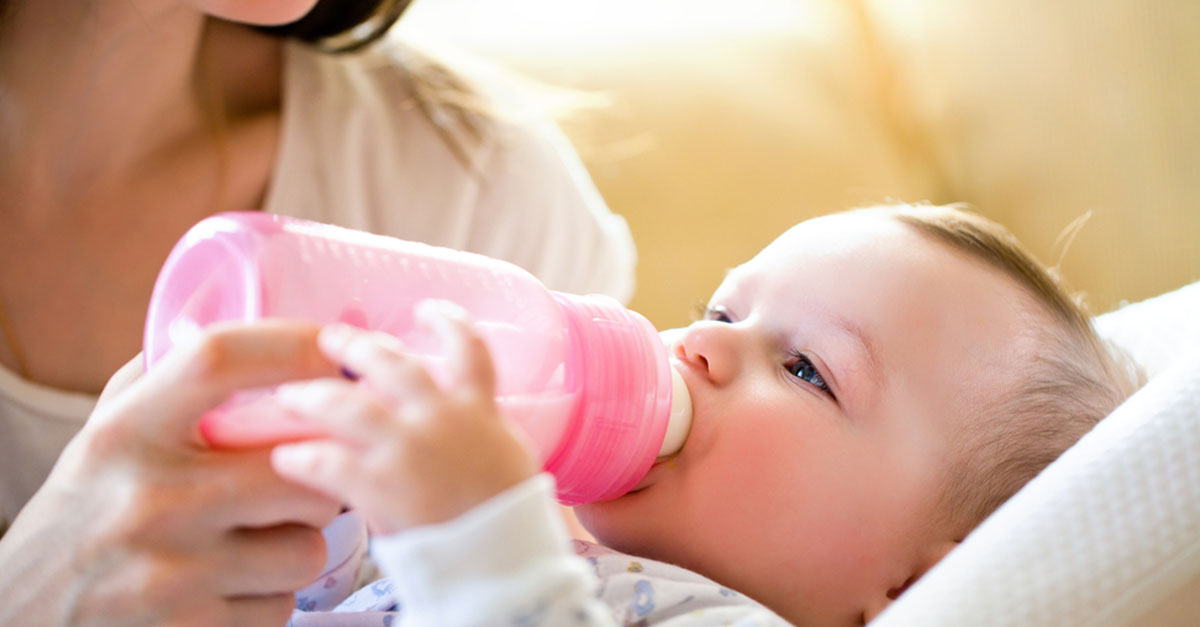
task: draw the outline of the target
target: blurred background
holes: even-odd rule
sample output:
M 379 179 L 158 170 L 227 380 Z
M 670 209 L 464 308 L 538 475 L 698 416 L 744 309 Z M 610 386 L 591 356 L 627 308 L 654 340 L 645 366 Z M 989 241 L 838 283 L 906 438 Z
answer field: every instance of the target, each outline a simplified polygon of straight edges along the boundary
M 639 249 L 638 289 L 632 304 L 660 328 L 687 324 L 729 267 L 742 263 L 787 227 L 813 215 L 892 200 L 964 203 L 1009 227 L 1043 261 L 1054 265 L 1064 252 L 1060 236 L 1080 215 L 1092 214 L 1061 260 L 1061 273 L 1097 313 L 1200 280 L 1200 3 L 1193 0 L 739 0 L 733 3 L 702 0 L 419 0 L 402 23 L 403 29 L 452 44 L 545 83 L 604 97 L 605 107 L 579 109 L 560 120 L 610 206 L 628 219 Z

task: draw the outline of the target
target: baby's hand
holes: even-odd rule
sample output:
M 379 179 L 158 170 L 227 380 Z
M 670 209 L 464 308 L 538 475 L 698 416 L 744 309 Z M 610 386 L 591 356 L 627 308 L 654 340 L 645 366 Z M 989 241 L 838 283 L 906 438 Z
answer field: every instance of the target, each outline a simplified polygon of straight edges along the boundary
M 273 450 L 272 465 L 280 475 L 344 500 L 364 514 L 375 533 L 390 534 L 416 526 L 448 521 L 537 473 L 537 464 L 521 436 L 501 418 L 494 399 L 494 372 L 487 348 L 461 309 L 446 303 L 423 303 L 417 310 L 418 321 L 435 332 L 443 343 L 450 373 L 448 389 L 441 389 L 395 337 L 339 324 L 322 329 L 317 341 L 324 355 L 360 377 L 357 383 L 333 378 L 281 387 L 279 400 L 302 418 L 315 423 L 331 434 L 329 438 L 279 445 Z

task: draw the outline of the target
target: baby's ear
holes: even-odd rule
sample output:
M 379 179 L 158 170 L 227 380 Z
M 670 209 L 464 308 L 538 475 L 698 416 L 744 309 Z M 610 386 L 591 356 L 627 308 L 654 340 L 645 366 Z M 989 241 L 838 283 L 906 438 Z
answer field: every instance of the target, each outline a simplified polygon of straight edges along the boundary
M 903 581 L 897 581 L 885 590 L 880 590 L 878 594 L 870 600 L 863 614 L 864 623 L 869 623 L 922 576 L 960 543 L 956 540 L 947 540 L 932 543 L 920 553 L 910 567 L 905 570 L 907 574 Z

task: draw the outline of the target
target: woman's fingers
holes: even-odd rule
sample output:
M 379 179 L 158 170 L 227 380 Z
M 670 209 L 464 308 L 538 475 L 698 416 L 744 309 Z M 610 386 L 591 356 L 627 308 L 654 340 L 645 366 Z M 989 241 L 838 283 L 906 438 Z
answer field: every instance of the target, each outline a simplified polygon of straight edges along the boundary
M 311 324 L 283 321 L 263 321 L 253 325 L 227 324 L 211 326 L 197 343 L 176 349 L 150 371 L 132 384 L 127 392 L 101 408 L 94 418 L 100 422 L 118 419 L 129 422 L 130 431 L 153 441 L 167 443 L 195 443 L 199 440 L 198 422 L 203 413 L 221 404 L 234 390 L 280 384 L 287 381 L 336 375 L 338 369 L 316 349 L 317 326 Z
M 194 473 L 199 481 L 193 490 L 195 502 L 204 503 L 195 514 L 211 528 L 228 529 L 239 527 L 269 527 L 284 524 L 300 524 L 319 529 L 331 523 L 341 510 L 342 503 L 335 493 L 323 493 L 280 477 L 273 468 L 270 449 L 256 449 L 244 451 L 225 451 L 212 453 Z
M 245 596 L 267 595 L 298 590 L 309 584 L 319 575 L 326 562 L 326 546 L 321 530 L 299 525 L 280 525 L 268 528 L 240 529 L 229 532 L 213 550 L 212 557 L 214 563 L 209 570 L 217 579 L 213 582 L 219 594 Z
M 245 625 L 250 626 L 265 625 L 283 625 L 287 623 L 295 605 L 295 596 L 291 593 L 280 593 L 268 595 L 232 598 L 226 600 L 225 610 L 226 618 L 213 621 L 203 620 L 195 624 L 204 626 L 218 624 L 225 625 Z

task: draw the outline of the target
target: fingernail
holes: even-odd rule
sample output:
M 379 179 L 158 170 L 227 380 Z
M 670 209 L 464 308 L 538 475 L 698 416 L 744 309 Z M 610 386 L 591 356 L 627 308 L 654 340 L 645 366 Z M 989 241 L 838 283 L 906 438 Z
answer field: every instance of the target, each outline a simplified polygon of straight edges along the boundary
M 322 349 L 331 352 L 338 352 L 346 345 L 356 332 L 355 328 L 342 323 L 335 323 L 326 326 L 321 329 L 318 338 L 318 342 Z
M 419 319 L 426 323 L 433 323 L 447 319 L 459 321 L 468 321 L 470 317 L 466 309 L 454 302 L 442 299 L 430 299 L 420 300 L 415 306 L 414 312 Z
M 466 311 L 461 305 L 449 300 L 433 298 L 426 298 L 418 302 L 415 306 L 416 310 L 421 314 L 428 315 L 439 315 L 445 317 L 466 317 Z
M 289 468 L 294 468 L 304 465 L 310 461 L 312 457 L 311 450 L 301 445 L 281 445 L 275 447 L 271 453 L 272 461 L 274 465 Z
M 303 404 L 306 395 L 305 388 L 306 386 L 302 383 L 288 383 L 277 386 L 274 391 L 273 395 L 275 399 L 287 405 Z

